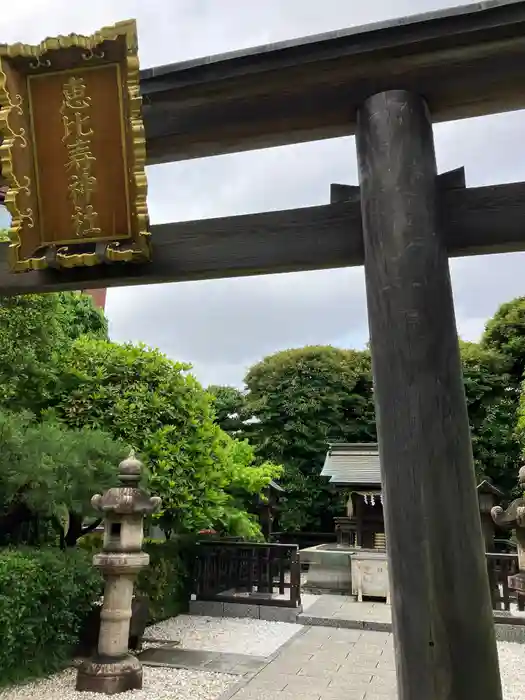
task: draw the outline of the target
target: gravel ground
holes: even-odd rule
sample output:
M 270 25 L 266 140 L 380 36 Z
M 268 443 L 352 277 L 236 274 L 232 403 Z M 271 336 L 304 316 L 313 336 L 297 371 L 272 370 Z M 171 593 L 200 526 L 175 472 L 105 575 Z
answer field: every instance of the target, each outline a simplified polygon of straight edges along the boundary
M 144 688 L 140 691 L 132 691 L 117 695 L 120 700 L 215 700 L 231 685 L 238 682 L 238 677 L 224 674 L 208 673 L 176 669 L 144 667 Z M 16 687 L 0 693 L 0 700 L 101 700 L 101 694 L 86 692 L 78 692 L 74 691 L 75 679 L 75 670 L 68 670 L 47 680 Z
M 220 618 L 200 616 L 181 615 L 148 628 L 145 637 L 146 642 L 148 637 L 158 640 L 175 640 L 180 641 L 180 648 L 252 655 L 257 656 L 269 656 L 301 630 L 301 626 L 292 623 L 274 622 L 253 619 L 227 618 Z
M 216 700 L 230 686 L 238 682 L 238 677 L 223 674 L 199 672 L 177 669 L 144 667 L 144 689 L 119 695 L 122 700 Z M 0 700 L 86 700 L 100 700 L 100 695 L 89 693 L 77 693 L 74 689 L 75 671 L 71 669 L 46 680 L 32 683 L 0 692 Z M 505 642 L 498 642 L 498 648 L 504 693 L 504 700 L 522 700 L 525 695 L 525 645 Z M 281 626 L 286 623 L 267 623 L 255 620 L 248 621 L 224 619 L 230 629 L 230 633 L 243 626 L 246 634 L 248 626 L 254 629 L 262 625 Z M 227 651 L 236 652 L 230 646 Z M 242 624 L 230 626 L 231 622 Z M 218 620 L 216 618 L 201 618 L 208 619 Z
M 269 656 L 301 629 L 299 625 L 250 619 L 214 618 L 183 615 L 148 628 L 149 637 L 167 640 L 181 640 L 181 648 Z M 230 686 L 238 682 L 238 677 L 223 674 L 164 668 L 144 667 L 144 689 L 119 695 L 122 700 L 216 700 Z M 78 693 L 74 690 L 75 671 L 71 669 L 46 680 L 32 683 L 0 692 L 0 700 L 100 700 L 100 694 Z M 504 694 L 504 700 L 522 700 L 525 696 L 525 645 L 498 641 L 498 649 Z
M 498 649 L 501 675 L 502 679 L 504 700 L 522 700 L 525 696 L 525 645 L 523 644 L 504 642 L 498 642 Z

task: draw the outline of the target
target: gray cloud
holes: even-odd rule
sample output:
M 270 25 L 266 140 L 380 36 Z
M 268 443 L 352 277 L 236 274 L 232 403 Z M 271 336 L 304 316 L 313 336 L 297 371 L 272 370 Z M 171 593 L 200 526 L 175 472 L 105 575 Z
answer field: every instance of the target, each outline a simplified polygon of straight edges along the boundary
M 247 367 L 266 354 L 282 348 L 317 342 L 362 347 L 368 339 L 363 273 L 361 269 L 353 269 L 111 290 L 107 298 L 112 338 L 145 342 L 160 348 L 173 358 L 192 362 L 202 383 L 240 383 Z M 61 0 L 28 0 L 10 7 L 9 17 L 0 18 L 1 41 L 40 41 L 44 36 L 73 31 L 87 32 L 109 23 L 135 15 L 139 26 L 142 65 L 146 67 L 402 15 L 447 7 L 448 3 L 437 0 L 369 0 L 366 4 L 339 0 L 267 0 L 257 3 L 240 0 L 148 0 L 93 0 L 86 6 Z M 228 215 L 327 203 L 330 182 L 357 183 L 354 141 L 348 138 L 152 167 L 148 170 L 151 220 L 157 222 Z M 436 126 L 436 150 L 441 171 L 465 165 L 469 186 L 525 180 L 524 112 Z M 454 260 L 451 264 L 459 330 L 463 337 L 476 340 L 485 322 L 501 302 L 525 293 L 524 255 Z

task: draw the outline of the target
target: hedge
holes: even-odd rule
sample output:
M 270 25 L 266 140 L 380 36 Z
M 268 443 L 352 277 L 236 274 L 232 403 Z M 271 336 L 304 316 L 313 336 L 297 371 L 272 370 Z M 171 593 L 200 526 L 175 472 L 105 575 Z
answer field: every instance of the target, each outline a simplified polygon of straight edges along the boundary
M 190 592 L 190 575 L 195 539 L 190 536 L 177 536 L 173 539 L 164 541 L 148 539 L 144 541 L 143 550 L 150 555 L 150 565 L 140 573 L 135 589 L 136 595 L 145 595 L 149 601 L 149 623 L 152 624 L 187 611 Z M 102 535 L 98 533 L 93 533 L 82 538 L 79 542 L 80 547 L 91 555 L 100 549 L 102 545 Z
M 3 642 L 0 646 L 0 686 L 29 678 L 48 674 L 65 666 L 71 661 L 81 627 L 93 604 L 103 592 L 103 581 L 100 574 L 92 565 L 92 554 L 100 548 L 101 540 L 98 535 L 92 535 L 81 540 L 79 548 L 62 551 L 57 548 L 33 549 L 0 549 L 0 627 Z M 174 616 L 187 609 L 189 597 L 189 572 L 191 563 L 192 539 L 181 538 L 164 542 L 146 541 L 143 549 L 150 554 L 150 566 L 142 571 L 137 582 L 136 594 L 148 596 L 150 604 L 149 622 L 153 623 Z
M 150 566 L 142 571 L 138 579 L 136 588 L 137 594 L 146 596 L 149 600 L 149 612 L 151 624 L 177 615 L 188 610 L 188 606 L 190 595 L 190 575 L 194 550 L 194 539 L 190 538 L 181 537 L 170 540 L 162 541 L 147 540 L 143 548 L 150 556 Z
M 71 658 L 72 651 L 76 643 L 80 627 L 93 602 L 101 593 L 101 580 L 98 572 L 94 570 L 85 552 L 74 550 L 64 552 L 51 548 L 39 550 L 11 549 L 0 550 L 0 614 L 2 637 L 0 648 L 0 683 L 5 684 L 48 673 L 63 667 Z

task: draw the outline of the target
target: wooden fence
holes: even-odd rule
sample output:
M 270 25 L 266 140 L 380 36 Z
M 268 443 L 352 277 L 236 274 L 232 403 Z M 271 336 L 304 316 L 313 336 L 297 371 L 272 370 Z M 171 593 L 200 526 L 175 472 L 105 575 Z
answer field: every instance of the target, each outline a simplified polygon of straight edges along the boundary
M 297 545 L 216 541 L 200 542 L 197 546 L 194 574 L 194 592 L 198 600 L 264 605 L 295 608 L 299 606 L 301 601 L 300 582 L 300 564 Z
M 518 596 L 515 591 L 510 589 L 508 583 L 508 577 L 518 572 L 518 555 L 514 553 L 486 553 L 487 568 L 492 599 L 492 606 L 494 611 L 510 611 L 512 603 L 515 603 L 521 612 L 525 609 L 524 600 L 522 596 Z
M 269 605 L 295 608 L 301 604 L 301 567 L 299 557 L 299 547 L 295 544 L 253 543 L 219 540 L 201 541 L 197 546 L 193 576 L 195 593 L 197 600 L 229 602 L 246 604 Z M 514 603 L 521 612 L 525 609 L 525 600 L 508 587 L 508 577 L 518 572 L 518 558 L 516 553 L 486 553 L 487 569 L 492 599 L 492 606 L 495 611 L 509 611 Z

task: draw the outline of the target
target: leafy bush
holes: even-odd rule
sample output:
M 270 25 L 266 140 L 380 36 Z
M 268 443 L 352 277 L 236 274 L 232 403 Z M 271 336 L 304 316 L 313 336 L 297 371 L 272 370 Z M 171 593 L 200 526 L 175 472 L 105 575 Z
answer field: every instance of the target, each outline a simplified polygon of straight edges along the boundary
M 0 298 L 0 346 L 2 350 L 0 357 L 0 404 L 12 410 L 29 409 L 37 415 L 55 393 L 55 386 L 60 374 L 59 359 L 75 339 L 83 335 L 101 338 L 107 337 L 107 322 L 103 314 L 94 304 L 90 296 L 73 292 L 15 296 Z
M 518 408 L 517 394 L 513 389 L 513 380 L 509 373 L 510 363 L 508 357 L 477 343 L 460 342 L 463 374 L 476 471 L 478 481 L 488 478 L 510 497 L 516 485 L 517 464 L 519 464 L 520 448 L 516 432 Z
M 187 536 L 181 536 L 167 541 L 145 540 L 143 550 L 150 555 L 150 565 L 140 572 L 135 589 L 135 594 L 146 596 L 149 601 L 149 620 L 150 624 L 175 616 L 187 610 L 190 591 L 189 590 L 191 568 L 194 543 L 194 538 Z M 100 550 L 102 545 L 102 535 L 98 533 L 92 533 L 81 538 L 79 542 L 80 547 L 91 555 Z
M 525 370 L 525 297 L 519 297 L 501 305 L 493 317 L 487 323 L 482 337 L 481 344 L 483 348 L 492 350 L 504 356 L 508 362 L 508 370 L 512 380 L 509 384 L 520 386 Z
M 40 550 L 22 549 L 15 550 L 9 549 L 0 550 L 0 619 L 2 623 L 2 644 L 0 648 L 0 683 L 4 684 L 51 672 L 63 666 L 70 661 L 80 627 L 93 602 L 101 592 L 101 579 L 85 552 L 77 550 L 63 551 L 49 548 Z
M 190 537 L 176 537 L 175 539 L 163 541 L 146 541 L 143 548 L 150 556 L 150 565 L 140 573 L 137 583 L 136 590 L 137 594 L 147 596 L 149 600 L 149 608 L 150 624 L 161 621 L 187 611 L 190 592 L 190 577 L 194 540 Z
M 92 556 L 101 546 L 101 534 L 93 533 L 82 538 L 78 549 L 62 551 L 57 548 L 32 549 L 28 548 L 0 550 L 0 615 L 3 642 L 0 648 L 0 685 L 50 673 L 70 663 L 82 624 L 102 590 L 103 582 L 100 574 L 92 565 Z M 194 539 L 185 537 L 163 542 L 148 540 L 144 543 L 144 550 L 150 554 L 150 565 L 139 574 L 135 593 L 148 597 L 150 604 L 150 624 L 176 615 L 188 609 L 190 572 Z
M 10 412 L 0 407 L 0 452 L 2 456 L 2 468 L 0 472 L 0 546 L 24 544 L 35 546 L 43 543 L 54 544 L 59 533 L 62 546 L 74 546 L 83 532 L 82 524 L 85 518 L 94 514 L 90 504 L 91 495 L 114 485 L 117 477 L 117 466 L 126 453 L 126 448 L 104 432 L 88 429 L 72 430 L 50 417 L 40 422 L 29 412 Z
M 175 533 L 193 533 L 205 528 L 214 528 L 226 534 L 247 537 L 260 537 L 260 529 L 255 519 L 247 513 L 238 492 L 242 491 L 246 498 L 259 492 L 280 474 L 280 468 L 272 463 L 255 466 L 253 450 L 247 445 L 239 444 L 214 423 L 213 397 L 205 391 L 193 376 L 186 373 L 191 366 L 173 362 L 161 353 L 143 346 L 123 345 L 84 337 L 75 342 L 69 353 L 63 354 L 62 389 L 50 406 L 63 422 L 73 429 L 86 428 L 107 431 L 114 438 L 132 446 L 143 456 L 150 473 L 149 490 L 162 498 L 162 509 L 158 516 L 162 529 Z

